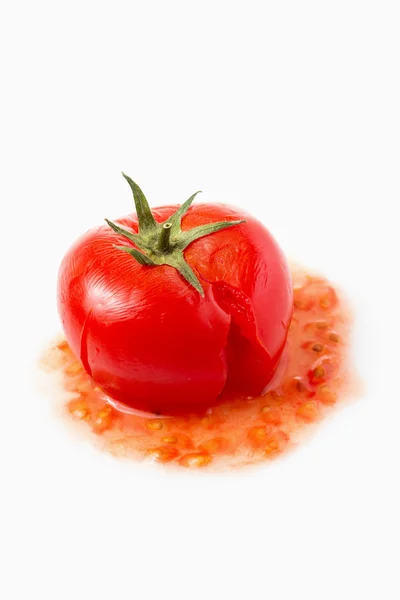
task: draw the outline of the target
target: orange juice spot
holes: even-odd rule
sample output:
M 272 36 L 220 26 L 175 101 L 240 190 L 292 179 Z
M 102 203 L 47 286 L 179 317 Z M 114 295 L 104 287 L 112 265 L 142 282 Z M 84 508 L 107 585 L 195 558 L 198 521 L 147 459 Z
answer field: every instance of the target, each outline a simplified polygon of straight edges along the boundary
M 331 287 L 328 287 L 321 295 L 319 301 L 319 306 L 323 309 L 325 310 L 331 308 L 335 306 L 337 302 L 337 298 L 336 293 Z
M 169 444 L 174 443 L 175 446 L 181 450 L 185 450 L 192 449 L 194 446 L 192 439 L 188 435 L 178 432 L 174 432 L 169 436 L 164 437 L 166 438 L 162 438 L 162 440 L 167 439 L 176 439 L 176 442 L 163 442 Z
M 268 457 L 272 457 L 283 451 L 288 442 L 289 436 L 281 431 L 277 431 L 277 432 L 270 434 L 267 438 L 264 449 L 264 455 Z
M 90 379 L 81 377 L 83 378 L 78 378 L 68 379 L 65 383 L 65 388 L 69 391 L 71 391 L 82 394 L 88 394 L 93 391 L 93 385 Z
M 112 420 L 112 408 L 109 406 L 105 406 L 100 410 L 98 411 L 95 417 L 93 424 L 93 429 L 96 433 L 100 433 L 104 431 L 110 427 Z
M 85 400 L 78 398 L 80 399 L 75 399 L 71 400 L 68 404 L 68 409 L 70 413 L 74 418 L 79 419 L 85 419 L 90 416 L 88 406 Z
M 318 416 L 318 407 L 316 401 L 308 401 L 298 407 L 297 411 L 297 415 L 303 419 L 307 421 L 314 421 Z
M 263 396 L 262 399 L 265 403 L 267 405 L 273 407 L 277 406 L 281 406 L 284 402 L 285 400 L 285 396 L 281 394 L 278 394 L 276 391 L 272 390 Z
M 295 299 L 294 300 L 294 307 L 297 309 L 303 309 L 304 307 L 304 303 L 299 299 L 301 298 L 297 298 Z
M 202 443 L 199 447 L 199 449 L 206 453 L 211 454 L 215 454 L 219 452 L 227 450 L 229 443 L 225 438 L 220 437 L 218 438 L 214 438 L 206 441 Z
M 64 340 L 57 344 L 57 348 L 64 353 L 69 351 L 69 346 L 66 340 Z
M 329 405 L 331 405 L 335 403 L 337 399 L 337 396 L 334 390 L 332 390 L 329 386 L 324 384 L 324 385 L 319 386 L 317 390 L 317 396 L 320 401 L 324 404 Z
M 276 440 L 272 440 L 268 442 L 267 443 L 264 450 L 265 454 L 274 454 L 278 452 L 279 452 L 279 446 Z
M 199 468 L 207 466 L 212 460 L 211 456 L 205 453 L 193 453 L 187 454 L 181 457 L 179 464 L 184 467 L 191 468 Z
M 164 463 L 169 462 L 175 459 L 179 454 L 178 450 L 176 448 L 169 446 L 161 446 L 153 448 L 147 450 L 146 455 L 148 457 L 154 461 Z
M 261 409 L 261 415 L 264 421 L 269 424 L 278 425 L 282 422 L 282 417 L 281 412 L 279 409 L 266 405 L 264 405 Z
M 200 425 L 205 428 L 212 428 L 214 424 L 214 420 L 211 415 L 207 415 L 207 416 L 201 418 L 200 421 Z
M 146 422 L 146 428 L 151 431 L 157 431 L 162 429 L 163 427 L 163 421 L 158 419 L 156 420 L 151 420 Z
M 308 310 L 312 308 L 314 302 L 312 296 L 308 295 L 304 288 L 299 288 L 301 289 L 294 290 L 294 307 L 298 310 Z
M 65 374 L 70 375 L 77 375 L 81 372 L 83 372 L 83 368 L 81 363 L 79 361 L 75 361 L 66 366 L 65 370 Z
M 108 445 L 108 448 L 112 454 L 118 455 L 122 452 L 126 451 L 129 445 L 128 440 L 127 438 L 116 438 L 118 439 L 111 440 Z
M 250 442 L 253 447 L 261 447 L 266 441 L 268 437 L 267 432 L 265 427 L 257 426 L 249 429 L 248 434 L 248 438 Z

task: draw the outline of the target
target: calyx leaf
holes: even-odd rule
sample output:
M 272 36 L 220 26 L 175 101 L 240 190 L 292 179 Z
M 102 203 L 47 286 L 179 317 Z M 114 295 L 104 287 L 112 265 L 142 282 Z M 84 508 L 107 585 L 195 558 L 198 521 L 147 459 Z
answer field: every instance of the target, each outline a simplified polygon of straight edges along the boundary
M 139 186 L 128 176 L 122 173 L 130 186 L 133 194 L 138 219 L 139 233 L 132 232 L 106 219 L 107 224 L 118 234 L 124 237 L 137 247 L 113 245 L 119 251 L 127 252 L 141 265 L 151 267 L 159 265 L 168 265 L 178 270 L 182 277 L 204 297 L 204 291 L 197 276 L 185 259 L 183 252 L 194 241 L 227 228 L 245 223 L 245 220 L 225 221 L 202 225 L 186 231 L 181 231 L 181 219 L 186 214 L 199 191 L 195 193 L 178 208 L 175 213 L 162 223 L 158 223 L 154 218 L 147 200 Z

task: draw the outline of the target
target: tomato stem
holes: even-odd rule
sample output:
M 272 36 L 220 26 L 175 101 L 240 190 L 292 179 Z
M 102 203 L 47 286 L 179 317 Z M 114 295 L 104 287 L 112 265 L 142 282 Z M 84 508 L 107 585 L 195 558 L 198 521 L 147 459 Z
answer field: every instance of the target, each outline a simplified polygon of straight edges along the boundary
M 170 237 L 172 224 L 169 222 L 163 224 L 159 241 L 158 248 L 161 252 L 162 254 L 166 254 L 169 253 L 170 249 Z
M 243 220 L 218 222 L 201 225 L 190 230 L 181 231 L 181 219 L 186 214 L 198 192 L 194 194 L 185 202 L 163 223 L 158 223 L 154 218 L 147 200 L 139 186 L 128 176 L 122 173 L 132 190 L 138 219 L 138 234 L 130 231 L 106 219 L 107 224 L 118 234 L 129 240 L 134 246 L 125 246 L 113 245 L 118 250 L 128 253 L 140 264 L 145 267 L 167 265 L 176 269 L 185 280 L 204 297 L 204 291 L 194 271 L 186 261 L 184 255 L 184 250 L 192 243 L 201 238 L 218 232 L 223 229 L 239 225 L 246 222 Z

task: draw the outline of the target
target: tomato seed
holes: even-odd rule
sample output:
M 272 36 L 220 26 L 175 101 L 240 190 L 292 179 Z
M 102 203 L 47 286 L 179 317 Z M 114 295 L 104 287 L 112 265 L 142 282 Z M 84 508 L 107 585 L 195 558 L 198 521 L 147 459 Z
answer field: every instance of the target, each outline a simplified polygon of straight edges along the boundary
M 229 446 L 229 442 L 226 438 L 222 437 L 217 437 L 206 441 L 202 443 L 199 447 L 201 450 L 209 454 L 215 454 L 222 451 L 226 451 Z
M 268 436 L 266 444 L 264 448 L 264 455 L 267 457 L 272 457 L 282 451 L 287 444 L 289 437 L 287 434 L 281 431 L 278 431 Z
M 313 345 L 312 348 L 313 351 L 319 353 L 323 351 L 323 345 L 317 343 Z
M 299 416 L 305 420 L 310 421 L 314 420 L 318 415 L 318 410 L 317 403 L 314 401 L 310 401 L 301 405 L 297 410 L 297 412 L 298 416 Z
M 178 439 L 176 436 L 166 436 L 162 438 L 162 442 L 164 443 L 173 444 L 177 443 Z
M 281 413 L 278 408 L 273 408 L 269 406 L 266 405 L 261 408 L 261 415 L 264 421 L 270 424 L 277 425 L 281 424 L 282 418 Z
M 317 391 L 317 395 L 319 399 L 322 403 L 327 405 L 331 405 L 335 403 L 337 398 L 336 395 L 335 391 L 331 389 L 328 385 L 324 384 L 319 387 Z
M 146 427 L 150 430 L 154 431 L 161 430 L 163 427 L 163 422 L 160 420 L 152 420 L 154 421 L 149 421 L 146 423 Z
M 165 447 L 162 446 L 153 448 L 147 450 L 146 455 L 154 461 L 165 463 L 165 462 L 169 462 L 173 460 L 178 456 L 179 452 L 175 448 L 171 447 Z
M 257 426 L 256 427 L 252 427 L 248 432 L 248 437 L 252 446 L 257 447 L 259 447 L 263 445 L 266 441 L 268 436 L 265 427 Z
M 112 420 L 112 410 L 110 406 L 106 406 L 97 412 L 93 425 L 93 428 L 96 433 L 101 433 L 110 427 Z
M 320 378 L 324 377 L 325 373 L 325 369 L 321 366 L 319 366 L 314 369 L 313 374 L 315 378 Z

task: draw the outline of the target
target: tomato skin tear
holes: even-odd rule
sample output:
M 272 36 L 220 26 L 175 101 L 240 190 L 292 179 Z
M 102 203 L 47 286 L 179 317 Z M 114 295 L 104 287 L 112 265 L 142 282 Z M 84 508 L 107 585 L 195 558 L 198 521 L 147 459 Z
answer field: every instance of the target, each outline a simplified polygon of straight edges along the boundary
M 202 283 L 204 298 L 181 275 L 176 269 L 167 265 L 151 266 L 140 264 L 127 253 L 118 251 L 113 247 L 125 243 L 118 233 L 106 225 L 91 230 L 85 234 L 70 248 L 60 267 L 58 283 L 58 308 L 67 340 L 75 355 L 80 357 L 85 370 L 110 397 L 134 408 L 157 414 L 175 415 L 200 412 L 216 404 L 225 386 L 235 387 L 249 394 L 259 394 L 271 379 L 284 347 L 293 307 L 291 279 L 284 255 L 267 230 L 256 220 L 242 211 L 223 205 L 200 204 L 192 206 L 182 220 L 182 231 L 224 220 L 246 220 L 242 225 L 225 229 L 192 242 L 185 251 L 185 259 Z M 165 206 L 152 211 L 157 223 L 165 222 L 176 210 L 177 206 Z M 118 224 L 134 234 L 138 231 L 137 216 L 133 214 L 118 220 Z

